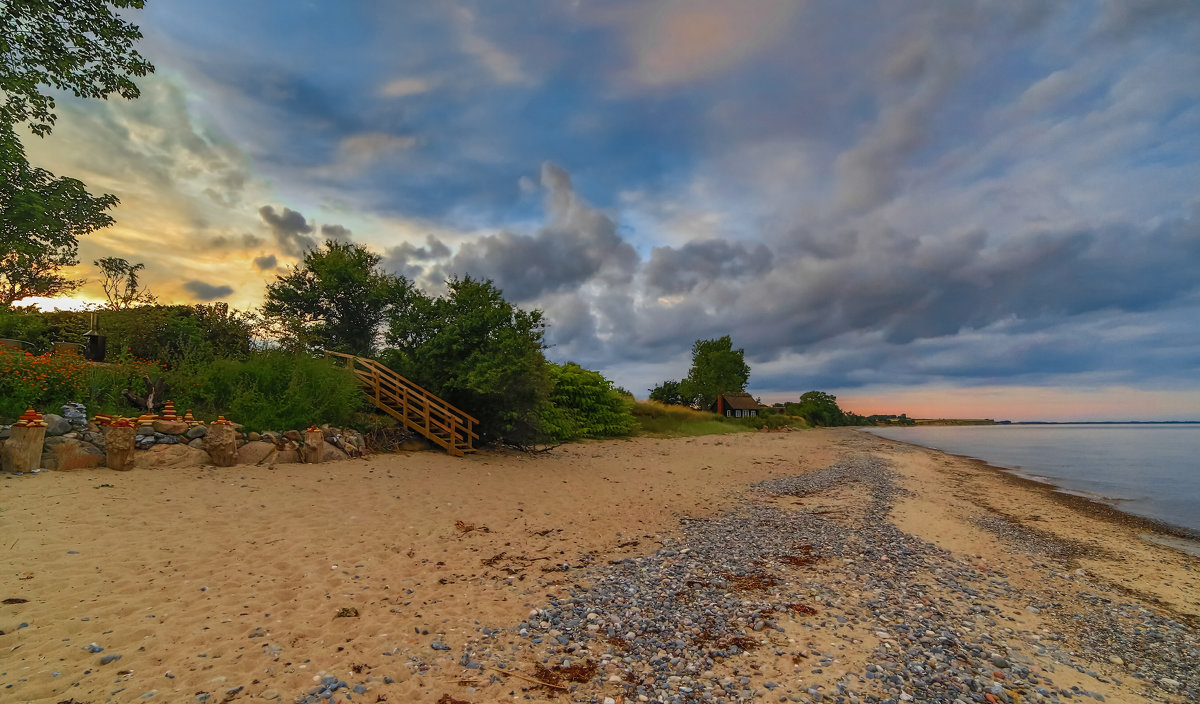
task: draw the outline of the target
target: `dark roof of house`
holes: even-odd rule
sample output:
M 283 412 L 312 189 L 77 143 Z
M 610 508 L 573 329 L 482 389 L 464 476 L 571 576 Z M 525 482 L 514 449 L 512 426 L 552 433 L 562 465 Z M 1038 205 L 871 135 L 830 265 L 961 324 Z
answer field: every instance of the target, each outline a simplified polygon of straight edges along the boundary
M 756 410 L 760 408 L 760 404 L 748 393 L 744 392 L 735 392 L 722 394 L 726 404 L 729 408 L 737 410 Z

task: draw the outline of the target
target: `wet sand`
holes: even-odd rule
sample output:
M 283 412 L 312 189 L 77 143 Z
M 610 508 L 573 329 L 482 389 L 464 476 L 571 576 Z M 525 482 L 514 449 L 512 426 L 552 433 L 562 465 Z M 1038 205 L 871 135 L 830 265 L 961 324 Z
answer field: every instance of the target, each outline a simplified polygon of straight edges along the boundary
M 530 677 L 540 665 L 515 632 L 532 611 L 589 578 L 589 571 L 613 561 L 652 555 L 679 537 L 686 519 L 713 518 L 748 502 L 779 502 L 752 484 L 817 471 L 851 455 L 872 455 L 888 464 L 905 493 L 890 510 L 895 527 L 983 570 L 1002 574 L 1012 589 L 1058 598 L 1052 614 L 1002 604 L 1020 630 L 1065 633 L 1067 647 L 1090 602 L 1076 598 L 1081 586 L 1194 628 L 1200 616 L 1200 558 L 1140 537 L 1156 527 L 977 462 L 885 440 L 850 429 L 668 439 L 636 439 L 566 445 L 540 456 L 486 451 L 460 460 L 433 452 L 378 456 L 329 464 L 118 472 L 91 470 L 0 478 L 0 546 L 6 566 L 0 580 L 0 699 L 13 702 L 292 701 L 332 676 L 350 685 L 335 692 L 334 701 L 494 702 L 525 698 L 637 701 L 601 674 L 568 695 L 497 670 L 500 660 L 482 661 L 483 670 L 463 668 L 460 656 L 487 631 L 509 645 L 503 668 Z M 1081 686 L 1115 701 L 1172 700 L 1172 688 L 1131 677 L 1127 667 L 1105 660 L 1086 667 L 1106 681 L 1061 666 L 1043 676 L 1058 686 Z M 769 671 L 788 692 L 832 686 L 866 656 L 814 673 L 810 664 L 760 648 L 737 656 L 740 672 Z M 862 501 L 847 487 L 804 502 L 834 507 Z M 1029 534 L 1069 548 L 1050 555 L 1021 543 Z M 851 649 L 861 655 L 880 645 L 866 627 Z M 821 577 L 822 566 L 796 567 L 807 581 Z M 818 629 L 800 616 L 785 629 Z

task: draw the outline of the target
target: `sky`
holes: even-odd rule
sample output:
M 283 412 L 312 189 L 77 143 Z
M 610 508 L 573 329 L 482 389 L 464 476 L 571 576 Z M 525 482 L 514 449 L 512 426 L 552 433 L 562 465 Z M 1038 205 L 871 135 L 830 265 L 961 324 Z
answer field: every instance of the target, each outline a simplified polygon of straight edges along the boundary
M 25 139 L 31 162 L 120 197 L 115 226 L 81 240 L 81 275 L 97 278 L 91 261 L 112 255 L 147 264 L 144 278 L 162 301 L 259 305 L 266 284 L 324 239 L 351 241 L 380 253 L 384 266 L 436 294 L 451 274 L 490 278 L 519 306 L 546 311 L 550 359 L 596 368 L 641 397 L 659 381 L 686 375 L 692 342 L 728 334 L 753 368 L 748 391 L 768 402 L 794 399 L 811 388 L 829 391 L 854 412 L 1029 420 L 1198 419 L 1200 404 L 1200 3 L 1177 0 L 962 0 L 808 0 L 524 0 L 519 3 L 444 1 L 151 0 L 129 16 L 145 33 L 138 50 L 157 66 L 137 101 L 60 98 L 52 136 Z M 95 282 L 80 293 L 101 297 Z

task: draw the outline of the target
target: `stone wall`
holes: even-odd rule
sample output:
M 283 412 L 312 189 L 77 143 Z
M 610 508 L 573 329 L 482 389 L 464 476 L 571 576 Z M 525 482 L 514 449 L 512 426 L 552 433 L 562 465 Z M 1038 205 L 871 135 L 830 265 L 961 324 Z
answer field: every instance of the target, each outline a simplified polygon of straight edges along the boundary
M 136 429 L 132 460 L 125 468 L 160 468 L 225 464 L 271 466 L 277 464 L 301 462 L 303 457 L 327 461 L 363 456 L 366 452 L 365 438 L 353 429 L 324 426 L 310 428 L 310 433 L 294 430 L 279 432 L 241 432 L 241 427 L 233 423 L 234 452 L 230 453 L 231 462 L 215 462 L 210 450 L 208 424 L 174 418 L 172 413 L 170 418 L 150 420 Z M 51 470 L 63 471 L 106 466 L 106 437 L 110 426 L 87 420 L 80 406 L 72 404 L 62 415 L 49 413 L 41 415 L 45 428 L 40 467 L 31 471 Z M 0 458 L 7 456 L 1 450 L 9 440 L 12 426 L 0 426 Z M 306 435 L 311 443 L 318 442 L 320 446 L 307 453 L 303 453 Z M 8 472 L 13 469 L 6 464 L 0 470 Z M 108 419 L 98 416 L 102 423 Z

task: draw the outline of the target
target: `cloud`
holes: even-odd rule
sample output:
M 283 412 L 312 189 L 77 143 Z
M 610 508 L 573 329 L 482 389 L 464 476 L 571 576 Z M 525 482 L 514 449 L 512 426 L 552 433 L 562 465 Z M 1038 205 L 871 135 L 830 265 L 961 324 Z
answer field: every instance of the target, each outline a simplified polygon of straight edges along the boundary
M 232 294 L 234 290 L 231 286 L 225 285 L 215 285 L 197 280 L 184 282 L 183 287 L 196 300 L 202 301 L 206 302 L 228 297 Z
M 971 60 L 968 50 L 957 47 L 950 41 L 932 42 L 927 34 L 921 34 L 902 43 L 887 59 L 880 69 L 888 87 L 881 93 L 882 105 L 873 124 L 853 146 L 839 155 L 834 165 L 836 206 L 848 211 L 858 211 L 880 205 L 896 194 L 902 184 L 901 175 L 907 159 L 928 141 L 928 130 L 934 111 L 941 107 L 941 101 Z
M 568 172 L 553 164 L 547 163 L 542 167 L 541 183 L 546 192 L 545 205 L 549 223 L 530 236 L 506 231 L 477 239 L 463 244 L 448 265 L 450 272 L 494 279 L 507 296 L 519 301 L 529 300 L 543 293 L 560 291 L 581 285 L 595 278 L 601 278 L 610 283 L 629 283 L 639 260 L 635 250 L 618 235 L 616 224 L 610 217 L 588 205 L 574 192 Z
M 654 248 L 646 273 L 646 280 L 649 286 L 668 294 L 687 293 L 706 282 L 718 279 L 748 279 L 766 272 L 772 265 L 772 252 L 762 243 L 745 244 L 714 239 L 690 242 L 679 248 L 664 247 Z
M 719 0 L 690 0 L 686 2 L 662 2 L 638 7 L 624 18 L 633 62 L 631 74 L 636 81 L 648 86 L 659 86 L 690 81 L 724 71 L 741 64 L 784 34 L 802 4 L 791 0 L 761 0 L 751 3 L 730 3 Z
M 331 225 L 321 225 L 321 235 L 326 239 L 342 242 L 349 242 L 351 239 L 351 231 L 343 226 L 338 224 Z
M 357 134 L 342 138 L 338 144 L 336 161 L 327 168 L 331 174 L 356 175 L 377 163 L 386 161 L 416 145 L 418 141 L 415 137 L 376 132 Z
M 277 268 L 278 262 L 276 255 L 271 254 L 253 258 L 253 264 L 258 270 L 265 271 Z
M 493 79 L 505 84 L 528 84 L 532 80 L 523 70 L 517 57 L 503 50 L 480 32 L 477 15 L 468 8 L 460 6 L 455 8 L 453 17 L 457 28 L 460 47 L 464 52 L 472 57 L 487 70 Z
M 429 91 L 432 87 L 429 82 L 418 78 L 397 78 L 389 81 L 381 86 L 379 90 L 379 94 L 384 97 L 393 98 L 397 98 L 420 94 Z
M 315 229 L 301 213 L 284 207 L 282 213 L 277 213 L 271 205 L 263 205 L 258 211 L 263 221 L 268 225 L 278 244 L 285 254 L 295 257 L 302 257 L 304 253 L 315 248 L 317 244 L 315 238 L 309 236 Z
M 427 263 L 448 258 L 451 254 L 450 248 L 443 242 L 430 233 L 426 238 L 425 246 L 418 247 L 409 242 L 405 242 L 386 251 L 381 264 L 384 269 L 401 275 L 411 280 L 417 280 L 423 275 L 428 267 Z

